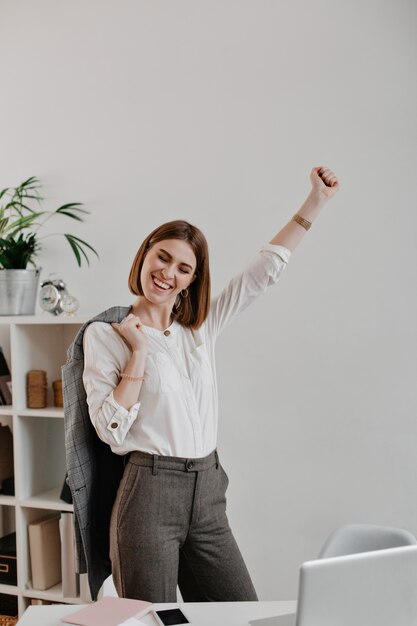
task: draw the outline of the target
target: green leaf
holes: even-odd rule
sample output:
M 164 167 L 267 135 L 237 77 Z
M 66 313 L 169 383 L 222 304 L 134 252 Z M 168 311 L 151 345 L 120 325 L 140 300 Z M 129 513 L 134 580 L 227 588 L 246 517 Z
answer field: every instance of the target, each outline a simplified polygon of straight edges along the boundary
M 71 235 L 65 235 L 72 237 L 72 239 L 77 241 L 80 244 L 87 247 L 88 248 L 99 258 L 99 256 L 95 249 L 89 244 L 86 242 L 75 236 Z
M 36 176 L 32 176 L 27 179 L 27 180 L 23 181 L 17 189 L 27 189 L 25 188 L 32 189 L 38 189 L 40 186 L 40 181 Z
M 6 188 L 2 190 L 0 192 L 0 200 L 9 190 L 9 188 Z
M 56 213 L 62 214 L 72 218 L 73 219 L 83 222 L 83 218 L 76 214 L 76 212 L 79 213 L 89 214 L 91 212 L 87 210 L 79 208 L 83 203 L 68 203 L 58 208 L 55 212 Z
M 75 243 L 70 235 L 65 234 L 64 236 L 65 236 L 71 247 L 77 260 L 78 266 L 81 266 L 81 258 L 79 253 L 77 244 Z
M 5 230 L 9 220 L 9 218 L 5 217 L 7 218 L 1 218 L 0 221 L 0 233 L 1 233 Z
M 21 217 L 16 220 L 8 225 L 7 232 L 10 232 L 9 237 L 14 237 L 18 232 L 31 226 L 32 226 L 36 219 L 44 214 L 46 212 L 40 212 L 36 213 L 29 215 Z
M 24 197 L 27 199 L 33 199 L 38 201 L 42 199 L 39 195 L 34 195 L 26 194 L 25 192 Z
M 76 207 L 82 206 L 83 203 L 77 202 L 71 202 L 73 203 L 68 203 L 64 205 L 63 205 L 56 210 L 56 212 L 59 212 L 64 209 L 73 208 L 78 211 L 80 211 L 85 213 L 89 213 L 91 212 L 85 209 L 74 208 Z
M 59 211 L 59 214 L 68 216 L 69 217 L 78 221 L 83 222 L 84 220 L 80 217 L 68 211 Z
M 69 234 L 64 235 L 69 242 L 72 248 L 77 259 L 79 266 L 81 266 L 81 261 L 80 252 L 84 257 L 88 265 L 90 264 L 88 257 L 83 247 L 84 246 L 89 249 L 99 258 L 99 256 L 95 249 L 90 245 L 84 241 L 79 238 Z

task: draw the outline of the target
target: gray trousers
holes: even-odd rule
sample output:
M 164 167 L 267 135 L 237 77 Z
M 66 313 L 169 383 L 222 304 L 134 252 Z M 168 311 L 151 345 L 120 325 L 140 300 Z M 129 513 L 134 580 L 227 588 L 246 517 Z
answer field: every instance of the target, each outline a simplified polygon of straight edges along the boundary
M 227 520 L 225 494 L 229 482 L 215 452 L 204 458 L 190 459 L 152 455 L 133 451 L 129 456 L 113 509 L 110 532 L 110 552 L 113 578 L 119 596 L 156 602 L 176 602 L 177 583 L 185 602 L 212 601 L 239 601 L 258 600 L 248 572 Z

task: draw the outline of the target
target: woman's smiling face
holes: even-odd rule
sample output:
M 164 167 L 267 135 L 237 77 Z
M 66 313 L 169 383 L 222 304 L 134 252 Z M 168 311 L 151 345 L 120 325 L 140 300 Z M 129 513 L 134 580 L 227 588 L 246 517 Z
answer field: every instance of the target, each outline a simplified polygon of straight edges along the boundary
M 173 305 L 179 293 L 188 287 L 195 277 L 196 263 L 196 257 L 190 244 L 184 240 L 176 239 L 167 239 L 156 243 L 150 248 L 145 257 L 142 267 L 140 278 L 143 293 L 147 300 L 156 304 L 172 300 Z

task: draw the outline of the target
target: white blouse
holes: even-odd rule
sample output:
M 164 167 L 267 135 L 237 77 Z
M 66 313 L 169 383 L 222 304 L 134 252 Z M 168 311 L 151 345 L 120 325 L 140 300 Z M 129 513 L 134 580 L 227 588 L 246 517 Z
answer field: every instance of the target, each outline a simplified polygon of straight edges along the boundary
M 277 282 L 290 257 L 290 252 L 286 247 L 269 244 L 264 246 L 245 270 L 233 279 L 211 303 L 208 317 L 198 330 L 191 330 L 174 321 L 164 332 L 148 326 L 142 326 L 149 339 L 149 348 L 142 385 L 137 402 L 128 411 L 114 400 L 113 389 L 119 384 L 119 378 L 131 356 L 129 348 L 109 323 L 91 322 L 84 334 L 84 351 L 85 365 L 83 378 L 91 420 L 100 438 L 111 446 L 113 452 L 122 456 L 136 449 L 153 454 L 191 458 L 203 457 L 211 453 L 217 446 L 218 400 L 214 350 L 216 338 L 226 325 L 271 285 Z

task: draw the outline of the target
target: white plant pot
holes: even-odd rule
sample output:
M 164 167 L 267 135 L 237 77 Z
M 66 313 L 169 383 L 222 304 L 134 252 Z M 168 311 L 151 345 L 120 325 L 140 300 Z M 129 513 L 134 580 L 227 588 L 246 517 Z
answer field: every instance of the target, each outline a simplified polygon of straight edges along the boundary
M 0 269 L 0 316 L 13 315 L 32 315 L 35 313 L 41 267 L 34 269 Z

